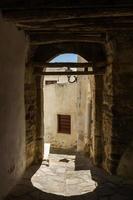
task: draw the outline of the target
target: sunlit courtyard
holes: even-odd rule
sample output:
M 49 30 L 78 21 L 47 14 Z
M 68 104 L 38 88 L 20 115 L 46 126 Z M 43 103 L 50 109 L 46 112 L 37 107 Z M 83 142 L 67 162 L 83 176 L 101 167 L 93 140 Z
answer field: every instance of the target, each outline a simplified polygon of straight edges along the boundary
M 33 176 L 31 180 L 34 187 L 38 188 L 38 189 L 48 193 L 51 193 L 59 195 L 68 196 L 85 194 L 86 193 L 91 192 L 96 188 L 97 184 L 96 182 L 92 180 L 91 174 L 90 170 L 75 170 L 75 159 L 76 159 L 75 155 L 68 155 L 54 154 L 50 154 L 49 157 L 49 161 L 44 160 L 41 166 L 38 170 Z

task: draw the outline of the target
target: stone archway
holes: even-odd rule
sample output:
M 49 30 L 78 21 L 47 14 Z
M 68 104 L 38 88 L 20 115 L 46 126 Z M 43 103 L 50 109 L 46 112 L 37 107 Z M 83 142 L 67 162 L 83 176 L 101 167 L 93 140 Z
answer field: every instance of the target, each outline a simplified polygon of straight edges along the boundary
M 90 54 L 88 58 L 88 60 L 91 55 L 93 61 L 94 60 L 96 59 L 98 61 L 95 61 L 95 65 L 94 66 L 96 71 L 97 68 L 103 72 L 103 68 L 105 68 L 105 66 L 102 66 L 105 64 L 105 60 L 104 62 L 100 61 L 103 60 L 103 56 L 101 58 L 100 56 L 96 57 L 96 55 L 99 55 L 98 53 L 100 50 L 100 46 L 99 45 L 97 46 L 96 44 L 96 52 L 94 51 L 95 47 L 91 44 L 88 48 L 84 46 L 83 44 L 79 44 L 79 46 L 76 44 L 75 43 L 73 47 L 73 44 L 64 43 L 61 45 L 62 44 L 53 45 L 53 55 L 57 55 L 57 52 L 60 52 L 59 50 L 61 47 L 61 49 L 66 48 L 70 49 L 74 51 L 75 48 L 77 48 L 76 53 L 78 50 L 78 48 L 81 49 L 81 54 L 86 56 L 87 58 L 88 53 L 86 52 L 87 50 L 89 48 Z M 41 100 L 38 100 L 38 105 L 37 107 L 38 111 L 36 112 L 40 113 L 38 115 L 38 126 L 37 124 L 38 129 L 38 133 L 41 133 L 37 135 L 38 139 L 37 139 L 39 143 L 37 144 L 39 145 L 37 149 L 38 149 L 40 153 L 39 152 L 40 156 L 36 156 L 41 158 L 41 152 L 43 152 L 40 147 L 41 146 L 40 143 L 42 144 L 43 142 L 42 134 L 43 124 L 41 126 L 42 118 L 41 114 L 42 112 L 42 106 L 41 108 L 42 102 L 42 94 L 41 89 L 42 80 L 43 78 L 41 77 L 37 77 L 37 83 L 38 87 L 37 92 L 39 99 L 41 96 Z M 40 62 L 41 61 L 37 61 L 37 57 L 39 54 L 39 52 L 44 52 L 46 51 L 41 51 L 44 50 L 46 49 L 44 47 L 40 47 L 40 48 L 35 52 L 34 57 L 32 62 L 34 63 L 35 62 L 34 66 Z M 99 158 L 96 158 L 97 157 L 99 156 L 95 155 L 95 157 L 95 159 L 93 155 L 93 157 L 97 164 L 99 163 Z M 39 59 L 43 58 L 43 62 L 42 60 L 41 63 L 45 63 L 44 59 L 46 55 L 44 53 Z M 100 132 L 99 127 L 97 124 L 97 129 L 95 130 L 99 131 L 99 135 L 101 134 L 101 130 Z M 103 49 L 102 47 L 101 49 L 101 53 L 100 55 L 103 55 Z M 95 144 L 95 148 L 98 149 L 98 144 Z M 52 55 L 52 51 L 51 50 L 50 52 L 51 56 Z M 98 88 L 99 86 L 99 81 L 97 84 Z M 61 50 L 61 52 L 65 52 L 64 51 L 64 50 Z M 98 152 L 100 151 L 98 150 L 95 151 Z M 98 96 L 98 92 L 96 92 L 97 94 Z M 101 118 L 99 118 L 100 120 L 101 122 Z M 50 46 L 50 51 L 51 49 L 51 47 Z M 96 98 L 99 99 L 99 97 Z M 94 119 L 97 120 L 97 119 L 98 118 Z M 102 87 L 101 90 L 102 92 Z M 83 46 L 83 50 L 82 48 Z M 101 78 L 100 80 L 102 80 Z M 97 135 L 96 133 L 95 135 Z M 100 153 L 96 153 L 98 154 Z M 47 58 L 48 60 L 48 57 Z M 99 92 L 99 89 L 98 90 Z M 95 105 L 95 102 L 94 103 Z M 99 111 L 100 113 L 100 110 Z M 98 116 L 98 113 L 97 114 Z M 41 50 L 40 49 L 41 48 Z

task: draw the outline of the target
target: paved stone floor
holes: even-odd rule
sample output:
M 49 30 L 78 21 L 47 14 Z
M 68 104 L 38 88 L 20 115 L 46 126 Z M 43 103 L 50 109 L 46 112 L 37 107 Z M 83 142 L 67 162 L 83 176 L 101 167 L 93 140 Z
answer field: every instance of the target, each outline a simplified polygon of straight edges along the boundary
M 133 188 L 132 183 L 125 181 L 122 179 L 114 176 L 110 176 L 100 169 L 96 168 L 97 167 L 92 166 L 91 162 L 82 155 L 76 155 L 76 157 L 73 155 L 65 155 L 51 154 L 50 157 L 49 162 L 43 161 L 41 166 L 35 166 L 37 165 L 32 166 L 29 170 L 27 170 L 22 179 L 13 190 L 10 195 L 5 200 L 63 200 L 67 199 L 74 200 L 128 200 L 133 200 Z

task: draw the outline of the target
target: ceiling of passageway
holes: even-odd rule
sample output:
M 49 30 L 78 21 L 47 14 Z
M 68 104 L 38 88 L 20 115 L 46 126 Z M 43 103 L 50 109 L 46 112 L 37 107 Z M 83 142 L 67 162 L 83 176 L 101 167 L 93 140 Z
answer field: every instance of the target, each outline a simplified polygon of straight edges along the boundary
M 32 61 L 46 61 L 59 54 L 64 53 L 71 52 L 76 53 L 88 60 L 91 60 L 97 62 L 106 60 L 105 56 L 106 58 L 104 47 L 108 39 L 107 35 L 113 32 L 128 31 L 133 30 L 133 1 L 127 0 L 112 1 L 106 0 L 75 0 L 28 0 L 0 0 L 0 7 L 2 10 L 3 17 L 7 20 L 15 21 L 14 22 L 18 28 L 23 30 L 29 35 L 31 48 L 30 58 L 32 58 Z
M 102 1 L 96 0 L 76 0 L 76 4 L 75 5 L 75 0 L 27 0 L 1 0 L 1 2 L 0 4 L 2 8 L 9 8 L 13 7 L 17 8 L 34 7 L 39 7 L 39 8 L 52 6 L 57 7 L 77 7 L 79 6 L 84 7 L 85 5 L 90 6 L 98 7 L 103 6 L 123 6 L 128 5 L 128 6 L 132 5 L 132 4 L 131 0 L 118 0 L 120 1 L 112 0 L 113 1 L 105 0 L 100 0 Z

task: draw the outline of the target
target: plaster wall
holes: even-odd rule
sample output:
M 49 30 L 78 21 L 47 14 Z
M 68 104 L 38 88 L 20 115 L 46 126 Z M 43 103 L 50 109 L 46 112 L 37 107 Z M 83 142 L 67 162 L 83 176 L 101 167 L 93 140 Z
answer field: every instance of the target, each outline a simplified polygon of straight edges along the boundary
M 44 88 L 44 114 L 45 112 L 44 119 L 44 142 L 47 143 L 51 143 L 51 146 L 55 148 L 70 149 L 76 149 L 77 143 L 77 131 L 78 133 L 77 124 L 77 83 L 73 83 L 73 84 L 66 82 L 67 83 L 57 84 L 45 85 Z M 71 115 L 71 134 L 58 133 L 57 128 L 58 130 L 57 123 L 57 114 L 70 115 Z
M 91 76 L 87 76 L 87 75 L 85 76 L 78 76 L 78 83 L 77 81 L 78 87 L 77 85 L 78 90 L 78 94 L 77 98 L 78 98 L 77 114 L 78 118 L 78 133 L 77 146 L 77 150 L 79 151 L 83 151 L 88 154 L 90 153 L 89 146 L 88 146 L 90 143 L 89 139 L 91 131 L 91 102 L 92 98 L 91 85 Z M 78 62 L 81 63 L 87 62 L 83 57 L 79 56 L 78 57 Z M 80 71 L 80 67 L 78 70 Z
M 52 77 L 46 77 L 44 78 L 44 82 L 45 84 L 45 80 L 56 80 L 63 83 L 59 84 L 44 85 L 44 137 L 44 141 L 52 144 L 53 147 L 67 149 L 74 149 L 78 151 L 84 151 L 89 150 L 85 147 L 87 146 L 88 148 L 88 140 L 90 127 L 90 120 L 91 116 L 90 109 L 91 94 L 90 81 L 89 76 L 78 76 L 77 78 L 77 82 L 73 83 L 69 83 L 66 77 L 66 76 L 55 77 L 51 76 Z M 64 114 L 71 115 L 71 135 L 61 133 L 57 133 L 57 114 Z M 83 58 L 79 56 L 77 61 L 81 63 L 88 62 Z
M 0 137 L 0 199 L 3 199 L 19 179 L 23 173 L 25 168 L 25 119 L 24 98 L 24 77 L 25 63 L 27 48 L 27 42 L 23 31 L 18 31 L 14 24 L 9 22 L 5 22 L 0 16 L 0 106 L 0 132 L 1 130 Z
M 78 124 L 78 128 L 77 126 L 78 132 L 77 149 L 79 151 L 84 151 L 87 144 L 88 143 L 89 129 L 90 124 L 89 123 L 90 114 L 89 109 L 90 99 L 91 101 L 90 86 L 89 77 L 87 76 L 79 76 L 77 85 L 78 91 L 78 104 L 77 108 Z

